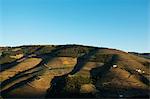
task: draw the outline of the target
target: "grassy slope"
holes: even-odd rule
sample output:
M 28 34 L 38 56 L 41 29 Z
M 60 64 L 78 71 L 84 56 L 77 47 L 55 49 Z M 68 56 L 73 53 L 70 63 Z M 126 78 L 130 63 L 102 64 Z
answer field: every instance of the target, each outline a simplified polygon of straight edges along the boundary
M 32 67 L 36 66 L 41 61 L 40 68 L 43 68 L 42 73 L 37 73 L 36 75 L 38 76 L 34 80 L 30 82 L 30 85 L 34 86 L 34 90 L 36 89 L 33 96 L 32 97 L 36 96 L 38 94 L 43 91 L 45 95 L 46 94 L 46 90 L 54 84 L 50 83 L 56 78 L 61 77 L 61 75 L 64 80 L 63 75 L 68 75 L 64 78 L 66 79 L 66 83 L 64 84 L 60 84 L 63 86 L 62 93 L 65 92 L 70 92 L 70 90 L 76 90 L 79 94 L 80 92 L 80 87 L 85 84 L 91 83 L 95 85 L 96 88 L 100 90 L 104 88 L 106 89 L 112 88 L 110 89 L 116 88 L 120 89 L 121 88 L 132 88 L 147 89 L 149 85 L 148 85 L 147 81 L 149 77 L 149 73 L 150 60 L 140 57 L 121 51 L 113 49 L 101 48 L 98 49 L 93 47 L 74 45 L 49 46 L 41 46 L 37 45 L 39 46 L 21 46 L 19 52 L 16 52 L 16 54 L 21 53 L 23 53 L 27 55 L 31 54 L 31 53 L 36 55 L 31 57 L 34 57 L 32 58 L 42 59 L 42 61 L 38 60 L 38 63 L 34 63 L 37 62 L 33 60 L 29 61 L 34 65 Z M 17 65 L 12 67 L 0 73 L 6 72 L 7 74 L 3 76 L 3 77 L 7 76 L 9 71 L 13 69 L 16 73 L 19 70 L 16 68 L 20 68 L 21 72 L 22 72 L 29 69 L 28 65 L 32 65 L 31 64 L 23 65 L 18 65 L 21 64 L 25 64 L 27 63 L 23 61 Z M 15 80 L 14 80 L 5 87 L 7 88 L 14 84 L 19 83 L 31 76 L 27 76 L 25 77 L 19 77 Z M 15 90 L 23 90 L 28 88 L 31 89 L 27 84 L 24 84 L 23 87 L 14 89 L 6 94 L 11 94 L 12 91 L 15 92 Z M 9 57 L 14 49 L 15 48 L 9 48 L 9 50 L 3 49 L 2 52 L 7 53 L 7 57 Z M 5 59 L 5 55 L 0 58 L 1 59 L 1 64 L 3 65 L 2 63 L 8 63 L 9 65 L 10 60 Z M 136 72 L 135 69 L 140 69 L 144 71 L 146 72 L 142 74 Z M 54 66 L 52 70 L 47 70 L 49 69 L 43 65 L 47 63 L 47 66 Z M 71 70 L 75 69 L 75 66 L 77 69 L 75 73 L 70 76 L 69 71 L 71 74 Z M 112 68 L 113 63 L 114 64 L 115 64 L 119 67 L 115 68 Z M 67 67 L 67 64 L 70 68 L 66 69 L 60 67 Z M 7 79 L 0 79 L 2 80 L 0 81 L 4 81 L 9 78 L 8 77 L 6 77 Z M 93 53 L 89 54 L 92 49 L 93 49 Z M 16 76 L 11 74 L 12 78 Z M 31 59 L 27 57 L 27 61 Z M 37 71 L 31 69 L 32 72 Z M 52 91 L 54 90 L 49 90 L 48 93 Z M 57 69 L 53 69 L 56 68 L 57 66 Z M 49 94 L 48 97 L 50 97 Z M 36 93 L 37 90 L 37 94 Z

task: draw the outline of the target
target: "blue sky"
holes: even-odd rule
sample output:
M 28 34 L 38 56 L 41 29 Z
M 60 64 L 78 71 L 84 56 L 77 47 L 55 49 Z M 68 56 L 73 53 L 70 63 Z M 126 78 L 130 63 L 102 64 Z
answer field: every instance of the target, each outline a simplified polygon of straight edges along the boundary
M 1 3 L 0 10 L 0 46 L 13 46 L 35 44 L 80 44 L 87 45 L 120 49 L 125 51 L 129 51 L 146 52 L 150 51 L 150 34 L 149 21 L 148 17 L 149 15 L 148 11 L 150 10 L 150 4 L 149 0 L 1 0 L 0 5 Z

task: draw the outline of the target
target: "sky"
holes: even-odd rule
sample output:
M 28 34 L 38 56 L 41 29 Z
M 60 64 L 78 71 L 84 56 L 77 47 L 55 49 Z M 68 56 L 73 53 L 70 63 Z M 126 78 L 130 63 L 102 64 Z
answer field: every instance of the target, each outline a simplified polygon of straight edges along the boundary
M 50 44 L 58 45 L 67 44 L 77 44 L 93 46 L 113 48 L 122 50 L 126 51 L 143 52 L 150 52 L 150 19 L 149 21 L 150 13 L 150 0 L 0 0 L 0 46 L 9 46 L 30 45 L 30 44 L 34 45 L 43 44 L 41 45 Z

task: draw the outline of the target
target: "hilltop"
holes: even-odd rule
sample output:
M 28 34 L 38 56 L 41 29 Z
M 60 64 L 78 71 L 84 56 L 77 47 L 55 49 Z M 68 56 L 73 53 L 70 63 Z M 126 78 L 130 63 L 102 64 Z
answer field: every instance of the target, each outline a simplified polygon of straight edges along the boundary
M 25 98 L 43 98 L 58 97 L 56 98 L 63 97 L 88 97 L 103 98 L 107 97 L 111 98 L 126 97 L 148 97 L 149 93 L 150 65 L 150 59 L 146 56 L 141 55 L 133 53 L 128 53 L 120 50 L 107 48 L 95 47 L 79 45 L 27 45 L 29 46 L 7 47 L 1 47 L 0 50 L 1 54 L 0 61 L 1 89 L 0 91 L 3 98 L 18 98 L 16 97 Z

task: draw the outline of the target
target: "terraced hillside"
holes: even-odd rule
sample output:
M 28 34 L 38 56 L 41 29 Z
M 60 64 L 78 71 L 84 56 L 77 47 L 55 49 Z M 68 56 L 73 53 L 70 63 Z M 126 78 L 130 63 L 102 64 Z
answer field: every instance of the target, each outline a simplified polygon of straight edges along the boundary
M 150 83 L 149 85 L 150 73 L 150 59 L 141 57 L 115 49 L 102 48 L 86 46 L 78 45 L 47 45 L 43 46 L 39 45 L 32 46 L 7 47 L 0 47 L 1 56 L 0 59 L 0 84 L 1 88 L 0 90 L 2 98 L 46 98 L 55 97 L 59 98 L 64 97 L 84 97 L 103 98 L 107 97 L 111 98 L 118 97 L 149 97 L 149 89 Z

